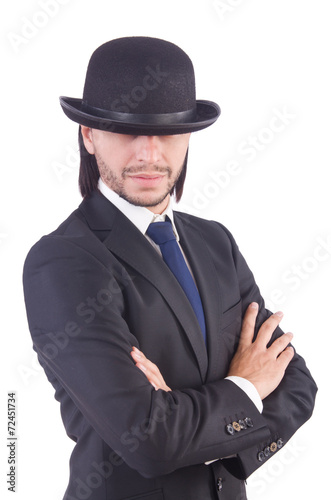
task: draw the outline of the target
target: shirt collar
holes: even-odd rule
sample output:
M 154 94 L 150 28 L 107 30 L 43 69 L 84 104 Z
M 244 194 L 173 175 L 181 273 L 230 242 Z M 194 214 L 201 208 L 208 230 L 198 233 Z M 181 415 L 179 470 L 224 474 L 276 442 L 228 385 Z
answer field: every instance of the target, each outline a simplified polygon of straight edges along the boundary
M 172 199 L 171 197 L 168 205 L 162 214 L 155 214 L 145 207 L 135 206 L 127 201 L 112 190 L 99 178 L 98 184 L 98 188 L 102 194 L 122 212 L 143 234 L 145 234 L 149 225 L 153 222 L 164 221 L 167 215 L 171 222 L 177 241 L 179 241 L 179 236 L 174 223 L 174 216 L 172 206 Z

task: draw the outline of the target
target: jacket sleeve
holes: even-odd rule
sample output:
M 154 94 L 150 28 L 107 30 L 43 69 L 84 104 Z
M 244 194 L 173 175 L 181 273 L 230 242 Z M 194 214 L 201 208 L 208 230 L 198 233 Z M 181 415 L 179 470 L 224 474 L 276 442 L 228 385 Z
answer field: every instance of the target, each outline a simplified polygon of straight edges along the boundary
M 317 388 L 315 383 L 302 357 L 296 352 L 286 371 L 283 379 L 279 386 L 268 397 L 263 400 L 263 411 L 262 416 L 270 432 L 269 438 L 256 441 L 254 445 L 238 452 L 237 459 L 233 459 L 223 462 L 231 472 L 240 479 L 245 479 L 274 455 L 312 415 Z M 231 241 L 233 256 L 237 271 L 243 307 L 243 312 L 253 300 L 259 304 L 259 312 L 257 320 L 255 335 L 262 324 L 272 313 L 265 308 L 264 301 L 257 286 L 252 273 L 248 266 L 231 234 L 225 229 Z M 269 345 L 278 337 L 284 333 L 278 326 L 273 335 Z
M 271 416 L 273 404 L 279 413 L 291 399 L 293 424 L 291 430 L 298 424 L 297 414 L 302 407 L 306 408 L 307 385 L 304 392 L 291 387 L 297 381 L 310 380 L 300 358 L 295 362 L 287 383 L 274 397 L 270 405 L 266 403 L 265 415 L 261 416 L 255 406 L 243 391 L 227 380 L 214 381 L 197 389 L 176 390 L 169 392 L 155 391 L 142 372 L 137 369 L 130 355 L 133 346 L 140 346 L 125 320 L 125 303 L 123 289 L 132 285 L 129 275 L 106 248 L 107 257 L 101 257 L 83 244 L 80 238 L 53 235 L 42 238 L 32 249 L 26 259 L 23 278 L 27 316 L 35 350 L 50 379 L 55 379 L 65 393 L 85 419 L 111 448 L 130 466 L 147 478 L 171 472 L 181 467 L 200 463 L 241 452 L 269 439 L 269 425 L 273 432 L 283 432 L 285 416 Z M 253 424 L 234 436 L 226 428 L 232 421 L 246 418 Z M 64 417 L 65 427 L 71 426 L 69 417 Z

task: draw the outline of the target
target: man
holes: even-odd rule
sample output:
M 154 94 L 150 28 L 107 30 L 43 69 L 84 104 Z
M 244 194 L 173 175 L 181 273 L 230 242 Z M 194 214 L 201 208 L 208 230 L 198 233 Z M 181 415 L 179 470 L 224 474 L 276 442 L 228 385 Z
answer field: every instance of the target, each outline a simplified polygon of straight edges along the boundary
M 313 409 L 316 387 L 303 360 L 290 345 L 292 334 L 284 334 L 278 327 L 283 313 L 272 314 L 267 311 L 254 279 L 231 234 L 220 224 L 173 211 L 170 202 L 171 193 L 180 199 L 185 179 L 190 134 L 214 123 L 221 112 L 218 105 L 209 101 L 196 101 L 193 65 L 187 55 L 175 45 L 162 40 L 143 37 L 129 37 L 111 41 L 98 48 L 91 57 L 86 77 L 83 99 L 61 98 L 62 108 L 68 117 L 80 124 L 79 135 L 81 154 L 80 187 L 84 200 L 78 209 L 53 233 L 42 238 L 31 250 L 25 263 L 24 282 L 27 313 L 35 350 L 59 401 L 66 432 L 76 443 L 70 462 L 70 481 L 64 499 L 123 500 L 217 499 L 237 500 L 246 499 L 244 480 L 278 451 L 310 416 Z

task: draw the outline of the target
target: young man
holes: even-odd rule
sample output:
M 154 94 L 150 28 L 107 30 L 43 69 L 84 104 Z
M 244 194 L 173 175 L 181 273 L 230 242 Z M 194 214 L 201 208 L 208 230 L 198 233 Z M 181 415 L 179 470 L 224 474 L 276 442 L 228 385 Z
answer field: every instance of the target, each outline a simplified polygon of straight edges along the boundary
M 166 41 L 143 37 L 129 37 L 111 41 L 98 48 L 92 55 L 87 72 L 83 99 L 61 98 L 62 108 L 68 117 L 80 124 L 79 135 L 81 154 L 80 187 L 84 200 L 78 209 L 53 233 L 42 238 L 31 250 L 25 263 L 24 284 L 28 318 L 35 349 L 60 402 L 63 421 L 68 434 L 76 443 L 70 462 L 70 478 L 65 500 L 130 500 L 211 499 L 240 500 L 246 498 L 244 480 L 278 451 L 311 415 L 317 388 L 303 360 L 290 345 L 292 334 L 285 334 L 278 328 L 283 313 L 271 314 L 265 307 L 254 278 L 229 231 L 220 224 L 173 211 L 170 200 L 172 194 L 179 200 L 183 191 L 190 134 L 211 125 L 220 115 L 219 106 L 211 101 L 196 101 L 193 65 L 181 48 Z

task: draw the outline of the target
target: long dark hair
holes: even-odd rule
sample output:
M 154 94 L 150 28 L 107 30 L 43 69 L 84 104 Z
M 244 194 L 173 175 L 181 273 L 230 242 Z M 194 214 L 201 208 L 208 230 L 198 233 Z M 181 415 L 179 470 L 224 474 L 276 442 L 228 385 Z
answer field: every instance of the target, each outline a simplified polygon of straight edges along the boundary
M 94 155 L 89 153 L 85 147 L 81 130 L 79 125 L 78 141 L 79 143 L 80 155 L 79 186 L 80 191 L 83 198 L 87 198 L 93 191 L 97 189 L 98 181 L 100 176 L 98 166 Z M 175 192 L 176 201 L 179 202 L 182 196 L 187 169 L 188 151 L 187 151 L 181 173 L 175 185 L 170 194 L 174 194 Z

